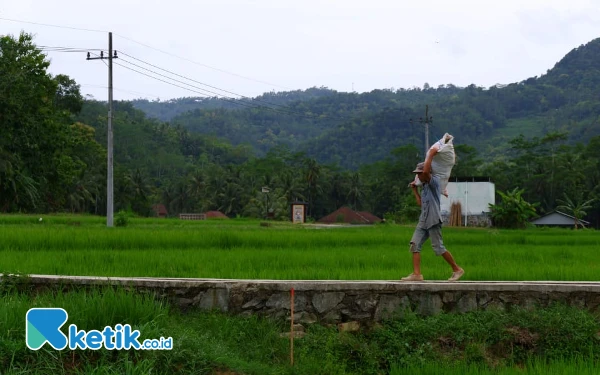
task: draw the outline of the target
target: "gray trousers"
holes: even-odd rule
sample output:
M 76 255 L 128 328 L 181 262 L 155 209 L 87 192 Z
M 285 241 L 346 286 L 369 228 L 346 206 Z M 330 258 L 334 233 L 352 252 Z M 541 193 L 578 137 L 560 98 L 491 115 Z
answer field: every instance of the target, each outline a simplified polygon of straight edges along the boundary
M 442 233 L 442 224 L 438 224 L 428 229 L 417 227 L 412 237 L 410 244 L 410 251 L 414 253 L 420 253 L 423 245 L 429 237 L 431 238 L 431 242 L 433 250 L 437 256 L 441 256 L 447 251 L 443 244 Z

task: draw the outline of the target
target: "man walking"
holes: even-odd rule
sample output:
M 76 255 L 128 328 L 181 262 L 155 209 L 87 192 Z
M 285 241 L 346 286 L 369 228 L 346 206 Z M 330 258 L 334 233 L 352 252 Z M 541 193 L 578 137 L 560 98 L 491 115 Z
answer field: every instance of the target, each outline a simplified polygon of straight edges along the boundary
M 432 158 L 428 156 L 426 161 L 418 164 L 413 173 L 417 174 L 418 178 L 423 183 L 422 194 L 421 196 L 414 181 L 409 184 L 412 189 L 417 202 L 421 207 L 421 212 L 418 224 L 416 228 L 410 243 L 410 249 L 413 259 L 413 273 L 401 279 L 403 281 L 422 281 L 423 277 L 420 266 L 421 262 L 421 255 L 420 253 L 422 246 L 428 238 L 431 238 L 431 243 L 434 251 L 437 256 L 442 256 L 447 263 L 451 266 L 453 271 L 452 276 L 447 280 L 452 281 L 457 281 L 464 275 L 464 270 L 457 265 L 450 252 L 444 247 L 442 237 L 442 222 L 440 204 L 441 195 L 439 178 L 431 175 L 431 166 Z

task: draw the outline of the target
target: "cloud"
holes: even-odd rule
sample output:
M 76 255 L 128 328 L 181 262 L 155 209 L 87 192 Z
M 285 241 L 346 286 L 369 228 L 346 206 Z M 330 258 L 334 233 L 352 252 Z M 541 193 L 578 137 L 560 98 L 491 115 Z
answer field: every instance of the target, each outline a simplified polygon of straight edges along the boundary
M 581 29 L 591 26 L 595 27 L 599 24 L 598 13 L 598 9 L 577 9 L 563 10 L 547 7 L 527 12 L 521 11 L 516 14 L 518 21 L 518 26 L 520 35 L 524 40 L 537 45 L 558 45 L 569 43 L 578 36 Z

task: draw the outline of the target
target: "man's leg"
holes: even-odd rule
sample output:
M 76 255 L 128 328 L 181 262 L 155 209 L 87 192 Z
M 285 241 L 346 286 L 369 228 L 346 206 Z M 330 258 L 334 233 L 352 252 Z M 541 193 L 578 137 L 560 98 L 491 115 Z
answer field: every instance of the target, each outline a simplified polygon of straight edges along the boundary
M 453 273 L 452 277 L 448 280 L 457 281 L 464 273 L 463 269 L 457 265 L 453 257 L 449 251 L 444 247 L 443 242 L 442 234 L 441 225 L 437 225 L 429 229 L 432 242 L 432 246 L 434 251 L 437 255 L 441 255 L 448 264 L 452 267 Z
M 417 227 L 414 233 L 410 243 L 410 252 L 412 253 L 413 269 L 413 273 L 410 275 L 401 279 L 401 280 L 406 281 L 419 281 L 423 279 L 420 266 L 421 260 L 420 251 L 423 244 L 429 236 L 428 231 Z
M 413 273 L 416 275 L 421 275 L 421 266 L 420 268 L 421 261 L 421 257 L 420 253 L 422 246 L 429 237 L 429 231 L 417 227 L 414 233 L 410 243 L 410 250 L 413 255 Z
M 420 266 L 421 262 L 421 256 L 419 252 L 414 252 L 412 253 L 413 259 L 412 257 L 413 263 L 413 274 L 417 275 L 421 275 L 421 270 Z
M 454 272 L 461 270 L 461 268 L 457 265 L 450 252 L 448 251 L 446 251 L 446 252 L 442 254 L 442 256 L 446 261 L 446 262 L 450 264 Z

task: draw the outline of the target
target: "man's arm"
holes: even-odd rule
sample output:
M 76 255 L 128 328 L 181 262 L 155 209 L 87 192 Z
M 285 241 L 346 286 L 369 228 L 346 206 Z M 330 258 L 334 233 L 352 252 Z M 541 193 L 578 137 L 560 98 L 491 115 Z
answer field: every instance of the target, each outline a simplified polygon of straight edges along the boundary
M 424 165 L 423 176 L 423 182 L 429 182 L 431 179 L 431 166 L 433 158 L 438 152 L 438 148 L 433 148 L 428 151 Z
M 421 206 L 421 197 L 418 191 L 418 189 L 413 180 L 410 185 L 412 189 L 414 195 L 418 205 Z

